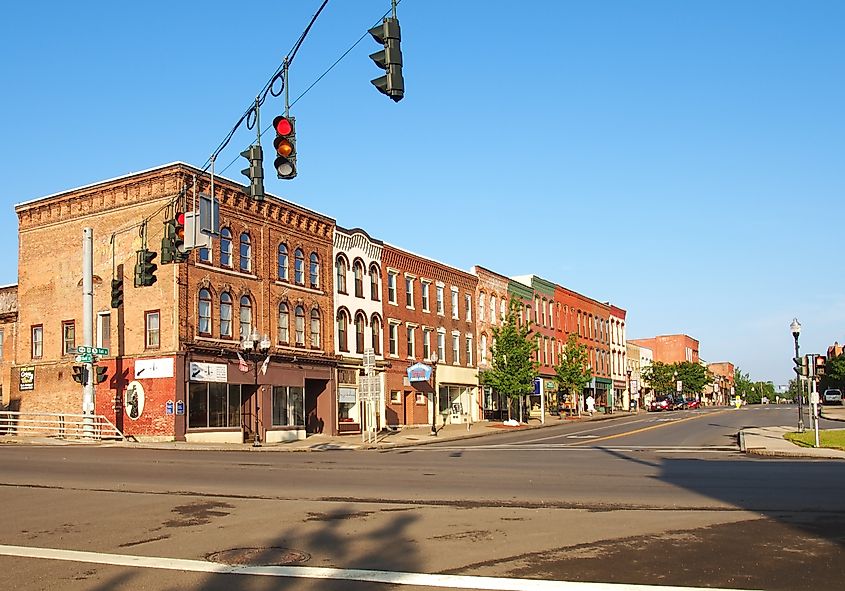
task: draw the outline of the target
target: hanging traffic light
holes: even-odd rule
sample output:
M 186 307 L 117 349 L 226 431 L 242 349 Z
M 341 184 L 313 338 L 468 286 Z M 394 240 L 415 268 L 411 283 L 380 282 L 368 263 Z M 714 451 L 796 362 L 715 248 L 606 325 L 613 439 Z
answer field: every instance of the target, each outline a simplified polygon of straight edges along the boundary
M 369 56 L 376 64 L 387 73 L 383 76 L 370 81 L 378 90 L 396 102 L 400 101 L 404 95 L 404 83 L 402 71 L 402 57 L 400 45 L 401 39 L 401 32 L 398 18 L 385 18 L 382 23 L 367 31 L 377 42 L 383 44 L 384 49 Z
M 111 280 L 111 308 L 120 308 L 123 304 L 124 291 L 123 280 L 122 278 L 116 278 Z
M 74 381 L 80 384 L 84 385 L 87 381 L 87 367 L 83 365 L 73 365 L 72 368 L 72 377 Z
M 174 239 L 176 228 L 176 223 L 175 219 L 171 219 L 164 222 L 164 234 L 161 243 L 161 256 L 160 260 L 161 264 L 168 264 L 173 262 L 175 258 Z
M 134 283 L 135 287 L 152 286 L 157 280 L 155 273 L 157 266 L 153 261 L 156 257 L 158 253 L 145 249 L 136 251 L 136 259 Z
M 185 214 L 181 212 L 177 212 L 174 220 L 173 251 L 173 255 L 174 261 L 179 262 L 185 261 L 189 254 L 185 246 Z
M 279 179 L 292 179 L 297 176 L 296 158 L 295 118 L 286 116 L 278 116 L 273 120 L 273 125 L 276 135 L 273 143 L 277 156 L 274 161 L 274 165 Z
M 263 180 L 263 151 L 260 145 L 254 144 L 240 154 L 250 162 L 248 167 L 241 172 L 250 179 L 250 183 L 248 191 L 251 198 L 258 201 L 263 200 L 265 196 Z
M 105 366 L 101 366 L 97 365 L 99 366 L 95 366 L 96 374 L 96 384 L 103 383 L 107 378 L 107 369 Z
M 806 356 L 801 357 L 794 357 L 793 360 L 795 364 L 794 370 L 799 378 L 808 377 L 809 371 L 809 366 L 808 361 Z

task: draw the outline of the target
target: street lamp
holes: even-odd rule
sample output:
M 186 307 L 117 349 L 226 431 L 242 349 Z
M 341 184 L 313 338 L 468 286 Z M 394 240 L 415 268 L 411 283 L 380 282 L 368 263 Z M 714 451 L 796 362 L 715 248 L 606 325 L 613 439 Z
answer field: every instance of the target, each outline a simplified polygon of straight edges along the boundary
M 254 360 L 254 376 L 256 389 L 255 392 L 256 399 L 255 406 L 255 429 L 254 434 L 253 447 L 260 447 L 261 444 L 259 431 L 260 429 L 260 404 L 261 398 L 258 383 L 258 361 L 262 356 L 266 356 L 270 349 L 271 345 L 271 341 L 267 335 L 262 336 L 254 329 L 251 334 L 245 336 L 241 343 L 241 347 L 248 360 L 252 352 L 256 353 Z
M 436 424 L 437 402 L 437 394 L 436 371 L 438 359 L 438 355 L 435 351 L 431 356 L 432 370 L 432 406 L 431 429 L 430 436 L 437 436 Z
M 633 395 L 631 391 L 631 377 L 632 373 L 631 369 L 626 369 L 627 383 L 627 390 L 629 398 L 629 406 L 628 411 L 630 411 L 631 403 L 634 399 L 633 400 Z M 636 405 L 635 408 L 639 408 Z
M 801 390 L 801 375 L 796 373 L 796 381 L 798 388 L 798 432 L 803 433 L 805 429 L 803 419 L 803 396 Z M 795 317 L 790 325 L 790 329 L 794 338 L 795 359 L 795 363 L 800 363 L 799 356 L 799 345 L 798 341 L 801 328 L 801 325 Z

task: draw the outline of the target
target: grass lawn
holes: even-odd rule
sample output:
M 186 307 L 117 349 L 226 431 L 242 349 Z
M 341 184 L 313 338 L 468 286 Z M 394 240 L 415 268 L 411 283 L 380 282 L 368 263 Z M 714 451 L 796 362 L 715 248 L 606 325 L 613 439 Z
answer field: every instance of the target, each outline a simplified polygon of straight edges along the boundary
M 834 430 L 819 430 L 819 439 L 820 447 L 845 450 L 845 429 L 838 429 Z M 812 429 L 808 429 L 803 433 L 794 432 L 785 434 L 785 438 L 794 443 L 807 447 L 813 447 L 815 440 L 815 434 Z

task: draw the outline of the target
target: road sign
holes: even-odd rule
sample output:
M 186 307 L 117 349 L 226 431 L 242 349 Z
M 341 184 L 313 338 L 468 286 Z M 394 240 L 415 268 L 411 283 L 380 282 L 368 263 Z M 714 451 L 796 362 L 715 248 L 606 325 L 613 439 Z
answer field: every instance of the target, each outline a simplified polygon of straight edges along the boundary
M 364 350 L 363 361 L 363 365 L 365 369 L 370 369 L 375 368 L 376 362 L 375 354 L 373 348 L 368 348 Z
M 94 363 L 94 355 L 91 353 L 83 353 L 75 357 L 76 362 L 81 363 Z
M 682 380 L 677 380 L 676 384 L 676 388 L 678 392 L 681 392 L 683 389 L 683 384 Z
M 97 355 L 102 356 L 107 356 L 109 353 L 109 349 L 105 348 L 94 348 L 93 352 Z
M 94 347 L 84 346 L 77 346 L 77 353 L 82 354 L 88 353 L 92 353 L 96 352 Z

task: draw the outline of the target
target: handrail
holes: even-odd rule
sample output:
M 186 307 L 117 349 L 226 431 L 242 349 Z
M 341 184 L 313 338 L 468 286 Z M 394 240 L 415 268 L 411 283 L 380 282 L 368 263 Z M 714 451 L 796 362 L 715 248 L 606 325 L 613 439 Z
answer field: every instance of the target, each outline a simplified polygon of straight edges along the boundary
M 123 434 L 109 419 L 102 415 L 88 415 L 67 413 L 0 411 L 0 435 L 24 435 L 43 434 L 60 438 L 102 439 L 114 439 L 121 440 L 125 439 Z

